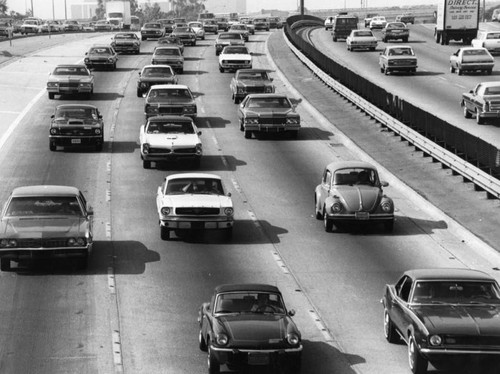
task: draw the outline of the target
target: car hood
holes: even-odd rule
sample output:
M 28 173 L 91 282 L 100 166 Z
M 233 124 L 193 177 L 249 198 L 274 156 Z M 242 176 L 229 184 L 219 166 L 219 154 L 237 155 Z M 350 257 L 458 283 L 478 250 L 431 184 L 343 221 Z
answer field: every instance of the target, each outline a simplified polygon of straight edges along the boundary
M 445 305 L 427 305 L 417 306 L 412 308 L 418 317 L 424 324 L 430 333 L 459 335 L 463 334 L 470 335 L 493 335 L 500 336 L 500 325 L 498 321 L 500 317 L 500 305 L 463 305 L 465 304 L 453 305 L 447 304 Z
M 336 187 L 333 194 L 338 196 L 348 211 L 372 211 L 378 206 L 381 196 L 381 190 L 377 187 L 362 185 L 345 186 L 341 185 Z
M 221 60 L 251 60 L 251 56 L 248 54 L 221 54 L 219 58 Z
M 153 57 L 151 57 L 155 60 L 172 61 L 182 61 L 185 59 L 181 56 L 169 55 L 153 55 Z
M 3 219 L 0 224 L 0 233 L 1 237 L 18 239 L 27 238 L 45 238 L 67 236 L 84 236 L 87 230 L 88 224 L 86 219 L 82 217 L 66 216 L 57 216 L 49 218 L 43 217 L 15 218 Z
M 294 109 L 288 108 L 253 108 L 251 109 L 247 109 L 245 112 L 246 115 L 263 116 L 269 115 L 276 116 L 283 115 L 281 116 L 286 116 L 288 115 L 292 116 L 297 116 L 299 115 L 292 110 Z
M 145 82 L 149 83 L 154 82 L 154 83 L 158 82 L 165 83 L 175 82 L 176 81 L 176 77 L 174 76 L 167 76 L 163 77 L 141 77 L 139 81 L 140 82 Z
M 78 82 L 82 81 L 85 82 L 89 82 L 93 79 L 91 77 L 87 76 L 64 75 L 62 75 L 52 76 L 54 75 L 50 76 L 48 80 L 50 82 Z
M 194 147 L 201 142 L 197 134 L 145 134 L 145 141 L 152 147 L 167 147 L 172 148 L 186 146 L 190 146 Z
M 77 128 L 84 127 L 100 127 L 100 123 L 91 119 L 76 119 L 71 118 L 65 119 L 67 118 L 55 118 L 53 122 L 52 123 L 52 127 L 62 127 L 66 128 L 77 127 Z
M 288 322 L 287 317 L 283 315 L 267 314 L 242 314 L 240 315 L 234 315 L 222 316 L 218 318 L 219 325 L 228 335 L 233 344 L 238 345 L 281 343 L 287 334 L 287 326 Z
M 243 79 L 238 79 L 237 82 L 237 84 L 247 87 L 255 87 L 268 86 L 272 84 L 272 82 L 268 80 L 261 80 Z
M 232 207 L 232 202 L 230 197 L 224 195 L 206 194 L 183 194 L 179 195 L 167 195 L 163 197 L 162 204 L 163 206 L 167 206 L 175 208 L 178 207 L 208 207 L 215 208 L 228 207 Z

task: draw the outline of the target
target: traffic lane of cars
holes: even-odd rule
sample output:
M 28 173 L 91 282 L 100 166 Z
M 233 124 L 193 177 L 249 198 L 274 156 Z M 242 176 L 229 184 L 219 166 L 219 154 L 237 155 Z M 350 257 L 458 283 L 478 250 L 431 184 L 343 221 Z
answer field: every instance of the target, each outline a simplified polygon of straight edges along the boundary
M 330 34 L 322 29 L 313 30 L 313 37 L 314 43 L 318 43 L 319 48 L 325 50 L 328 55 L 341 61 L 346 65 L 363 74 L 375 83 L 401 98 L 407 98 L 410 102 L 415 103 L 429 111 L 438 115 L 472 134 L 489 139 L 495 144 L 500 144 L 500 136 L 495 125 L 478 127 L 474 122 L 464 118 L 460 102 L 463 93 L 473 89 L 478 82 L 494 80 L 497 73 L 494 69 L 492 76 L 486 77 L 481 74 L 464 75 L 460 76 L 449 72 L 449 60 L 452 53 L 462 46 L 461 44 L 446 46 L 437 45 L 433 40 L 431 28 L 424 25 L 410 25 L 410 40 L 407 44 L 413 48 L 417 58 L 418 67 L 416 75 L 412 76 L 405 74 L 394 74 L 387 77 L 381 74 L 379 66 L 379 55 L 385 45 L 404 45 L 400 42 L 384 43 L 380 42 L 376 52 L 370 52 L 362 51 L 354 53 L 348 52 L 346 46 L 342 43 L 331 43 Z M 380 38 L 379 32 L 375 31 L 375 35 Z M 495 60 L 499 64 L 500 60 L 495 56 Z
M 123 87 L 122 79 L 135 71 L 136 65 L 129 65 L 124 57 L 120 62 L 119 69 L 115 72 L 96 71 L 96 96 L 90 100 L 79 98 L 64 97 L 55 101 L 49 101 L 45 92 L 45 84 L 47 77 L 46 66 L 42 66 L 40 75 L 33 68 L 39 64 L 40 57 L 35 56 L 4 67 L 12 75 L 32 77 L 43 94 L 33 105 L 2 149 L 2 201 L 6 201 L 7 196 L 14 187 L 41 183 L 52 184 L 75 185 L 81 188 L 95 209 L 94 234 L 94 248 L 90 259 L 88 272 L 80 272 L 72 261 L 60 261 L 54 265 L 50 263 L 38 263 L 27 271 L 2 273 L 2 301 L 5 313 L 2 319 L 6 337 L 5 348 L 15 353 L 3 360 L 8 372 L 26 372 L 53 373 L 57 371 L 91 373 L 100 371 L 113 372 L 112 337 L 115 308 L 112 302 L 106 278 L 111 261 L 113 248 L 107 240 L 105 223 L 110 221 L 106 200 L 107 150 L 101 154 L 85 148 L 63 152 L 51 153 L 49 149 L 48 134 L 50 119 L 54 107 L 59 104 L 84 102 L 98 106 L 104 114 L 106 141 L 108 141 L 117 99 L 122 95 L 116 88 Z M 80 58 L 84 49 L 82 41 L 64 48 L 44 51 L 44 56 L 69 56 L 73 59 Z M 138 242 L 130 241 L 128 245 L 116 243 L 124 251 L 147 251 Z M 29 360 L 24 357 L 27 336 L 35 347 L 46 347 L 30 351 Z M 61 358 L 55 361 L 46 358 L 56 356 Z M 136 266 L 133 270 L 137 273 L 142 267 Z M 21 328 L 24 334 L 18 334 Z

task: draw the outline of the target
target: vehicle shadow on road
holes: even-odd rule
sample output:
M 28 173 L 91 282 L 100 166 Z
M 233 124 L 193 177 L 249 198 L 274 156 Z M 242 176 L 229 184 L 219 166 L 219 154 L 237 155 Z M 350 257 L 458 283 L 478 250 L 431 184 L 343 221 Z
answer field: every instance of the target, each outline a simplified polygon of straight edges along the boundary
M 358 373 L 352 367 L 353 365 L 362 364 L 366 362 L 364 358 L 358 355 L 346 353 L 340 351 L 332 345 L 325 342 L 322 342 L 303 340 L 303 348 L 301 374 L 329 374 L 333 373 L 352 374 Z
M 203 128 L 225 128 L 226 126 L 232 122 L 221 117 L 202 117 L 198 116 L 196 120 L 196 124 L 198 128 L 202 129 Z
M 190 160 L 182 160 L 166 162 L 161 162 L 154 165 L 155 169 L 163 171 L 176 171 L 181 172 L 188 170 L 195 172 L 230 171 L 235 171 L 237 167 L 247 165 L 247 163 L 238 159 L 231 155 L 203 155 L 201 161 L 201 165 L 198 169 L 195 164 Z
M 209 74 L 209 72 L 208 71 L 198 70 L 184 70 L 182 74 L 179 76 L 186 75 L 194 75 Z
M 298 141 L 315 140 L 313 141 L 321 140 L 328 141 L 334 135 L 332 132 L 323 130 L 318 128 L 308 127 L 301 127 L 298 134 L 297 138 L 292 141 Z M 260 133 L 254 133 L 254 138 L 261 141 L 276 140 L 291 140 L 291 136 L 287 133 L 282 132 L 278 133 L 270 133 L 262 132 Z
M 138 150 L 140 146 L 139 146 L 138 142 L 134 141 L 113 141 L 112 144 L 112 153 L 134 153 L 137 148 Z M 103 148 L 103 152 L 107 152 L 105 151 L 109 149 L 106 146 L 106 141 Z
M 65 275 L 103 275 L 108 274 L 108 269 L 113 266 L 115 274 L 140 274 L 144 273 L 147 263 L 160 261 L 160 255 L 156 252 L 150 250 L 140 242 L 136 241 L 94 241 L 93 250 L 88 260 L 88 265 L 86 269 L 82 269 L 78 267 L 78 262 L 73 259 L 52 259 L 21 261 L 17 268 L 13 266 L 12 271 L 24 276 Z
M 91 100 L 96 101 L 111 101 L 115 100 L 119 98 L 123 98 L 124 96 L 120 94 L 113 92 L 97 92 L 92 95 Z

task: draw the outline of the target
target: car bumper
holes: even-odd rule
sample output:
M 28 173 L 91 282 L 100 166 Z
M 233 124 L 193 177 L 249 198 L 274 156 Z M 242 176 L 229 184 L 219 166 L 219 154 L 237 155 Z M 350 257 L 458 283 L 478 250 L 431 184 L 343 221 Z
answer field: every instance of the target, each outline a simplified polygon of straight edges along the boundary
M 47 92 L 57 94 L 74 94 L 87 93 L 91 93 L 93 88 L 91 87 L 75 87 L 77 88 L 69 87 L 57 87 L 53 88 L 47 88 Z
M 352 222 L 362 222 L 385 221 L 390 221 L 394 220 L 394 214 L 383 214 L 377 213 L 373 214 L 362 212 L 357 213 L 343 214 L 334 214 L 328 213 L 328 219 L 333 221 Z
M 0 250 L 0 258 L 5 259 L 9 259 L 14 261 L 35 259 L 52 258 L 80 258 L 88 256 L 92 249 L 92 245 L 91 243 L 88 247 L 65 248 L 41 248 L 37 249 L 29 248 L 4 249 Z
M 300 358 L 303 349 L 302 345 L 296 348 L 259 349 L 220 348 L 212 345 L 210 349 L 215 355 L 220 364 L 241 365 L 267 365 L 274 365 L 289 361 L 292 357 Z
M 225 229 L 233 227 L 234 223 L 233 218 L 229 218 L 225 216 L 213 218 L 202 217 L 204 218 L 192 217 L 172 217 L 169 219 L 160 219 L 160 225 L 167 228 L 172 229 L 188 229 L 186 230 L 203 229 L 207 230 L 214 229 Z
M 245 124 L 244 129 L 248 131 L 253 131 L 266 132 L 273 133 L 291 131 L 297 131 L 300 129 L 300 125 L 283 125 L 267 124 L 251 125 Z
M 90 145 L 94 145 L 103 144 L 103 138 L 100 134 L 100 136 L 76 136 L 72 137 L 66 136 L 49 136 L 49 140 L 51 144 L 58 146 L 69 146 Z
M 252 67 L 252 63 L 238 63 L 227 62 L 223 63 L 220 63 L 220 67 L 221 67 L 225 69 L 230 69 L 234 70 L 241 69 L 251 69 Z
M 378 43 L 351 43 L 350 46 L 351 49 L 365 49 L 376 48 L 378 45 Z
M 484 70 L 492 70 L 494 66 L 494 63 L 487 64 L 483 63 L 479 64 L 479 63 L 476 64 L 473 63 L 469 64 L 463 64 L 457 67 L 460 69 L 465 71 Z
M 143 153 L 141 150 L 141 156 L 143 160 L 148 161 L 172 161 L 184 159 L 199 159 L 203 156 L 201 154 L 193 153 L 174 153 L 168 150 L 170 152 L 160 153 Z
M 117 61 L 91 61 L 89 62 L 85 62 L 85 66 L 88 68 L 101 67 L 109 67 L 113 66 L 116 62 Z
M 413 71 L 417 69 L 417 65 L 387 65 L 387 70 L 391 72 L 394 71 Z
M 116 52 L 128 52 L 132 51 L 133 52 L 138 51 L 140 50 L 140 46 L 128 46 L 130 45 L 125 46 L 115 45 L 114 48 Z
M 445 348 L 439 349 L 431 348 L 421 348 L 420 353 L 431 360 L 447 359 L 448 358 L 454 357 L 458 358 L 463 357 L 487 357 L 500 356 L 500 350 L 486 349 L 453 349 Z
M 388 40 L 395 40 L 399 39 L 408 38 L 409 37 L 409 33 L 392 33 L 390 34 L 386 34 L 385 37 Z
M 492 118 L 497 119 L 495 118 L 500 118 L 500 111 L 488 111 L 486 112 L 480 112 L 479 115 L 482 118 Z

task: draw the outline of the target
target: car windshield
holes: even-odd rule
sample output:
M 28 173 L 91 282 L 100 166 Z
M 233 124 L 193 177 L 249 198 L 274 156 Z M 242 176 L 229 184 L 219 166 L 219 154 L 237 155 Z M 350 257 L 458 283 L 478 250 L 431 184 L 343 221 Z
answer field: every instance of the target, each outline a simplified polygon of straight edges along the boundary
M 223 54 L 249 54 L 248 49 L 245 47 L 225 47 L 223 51 Z
M 219 39 L 241 39 L 241 37 L 239 33 L 234 33 L 232 34 L 221 34 L 219 35 Z
M 149 122 L 147 126 L 146 133 L 151 134 L 193 134 L 195 133 L 193 125 L 189 122 L 182 121 L 182 122 L 167 121 L 163 122 L 153 121 L 155 122 Z
M 42 216 L 55 216 L 68 215 L 83 216 L 83 212 L 77 199 L 75 196 L 31 196 L 29 197 L 15 197 L 11 199 L 5 214 L 8 217 L 19 217 Z
M 115 39 L 135 39 L 137 38 L 135 34 L 117 34 L 116 36 L 115 34 Z
M 157 55 L 174 55 L 178 56 L 181 54 L 179 49 L 177 48 L 159 48 L 155 50 L 154 54 Z
M 234 30 L 246 30 L 246 27 L 242 25 L 234 25 L 229 29 Z
M 462 304 L 473 303 L 477 303 L 500 304 L 500 293 L 498 288 L 494 282 L 482 281 L 469 281 L 459 280 L 457 281 L 418 281 L 415 285 L 412 298 L 413 303 L 427 304 L 438 303 L 449 303 L 454 304 L 458 303 Z
M 483 49 L 471 49 L 467 50 L 463 50 L 463 56 L 484 56 L 488 55 L 488 54 L 487 50 Z
M 239 79 L 256 80 L 269 80 L 269 78 L 267 74 L 267 72 L 260 72 L 242 71 L 240 70 L 237 75 L 238 80 Z
M 496 32 L 494 33 L 488 33 L 487 35 L 487 39 L 500 39 L 500 33 Z
M 353 33 L 354 36 L 359 37 L 369 37 L 373 36 L 372 32 L 368 30 L 364 30 L 362 31 L 357 31 Z
M 392 56 L 409 55 L 414 55 L 412 48 L 405 47 L 396 48 L 398 47 L 389 49 L 388 54 L 388 55 Z
M 291 108 L 291 104 L 286 98 L 282 97 L 267 97 L 263 98 L 249 98 L 247 105 L 248 108 Z
M 189 89 L 177 89 L 152 89 L 149 91 L 148 98 L 150 102 L 158 102 L 163 101 L 166 99 L 192 99 Z
M 91 54 L 108 55 L 112 53 L 111 52 L 109 48 L 91 48 L 89 52 L 89 54 Z
M 193 28 L 201 28 L 202 26 L 202 24 L 200 23 L 190 23 L 189 26 Z
M 219 294 L 216 300 L 215 313 L 268 313 L 285 314 L 285 308 L 280 295 L 275 293 L 247 291 L 245 292 L 235 292 Z
M 391 23 L 387 25 L 387 29 L 402 29 L 406 28 L 406 25 L 403 23 Z
M 189 33 L 191 31 L 189 27 L 178 27 L 173 31 L 176 33 Z
M 144 26 L 144 28 L 158 29 L 162 28 L 161 24 L 153 23 L 146 23 Z
M 223 195 L 224 193 L 221 180 L 217 179 L 209 178 L 202 178 L 195 177 L 191 178 L 177 178 L 169 181 L 166 188 L 166 194 L 169 195 L 194 194 L 206 194 Z
M 344 168 L 335 171 L 333 180 L 335 185 L 368 185 L 373 186 L 377 184 L 378 180 L 376 171 L 372 169 L 368 168 Z
M 89 74 L 88 70 L 84 67 L 56 67 L 55 71 L 54 69 L 53 75 L 73 75 L 88 76 Z
M 54 116 L 55 120 L 61 120 L 66 121 L 72 119 L 95 121 L 98 119 L 98 114 L 96 108 L 70 107 L 60 107 L 56 109 Z
M 173 75 L 174 75 L 172 69 L 169 67 L 149 67 L 144 69 L 141 75 L 144 77 L 169 77 Z
M 500 95 L 500 85 L 498 86 L 496 86 L 486 87 L 484 91 L 484 95 Z

